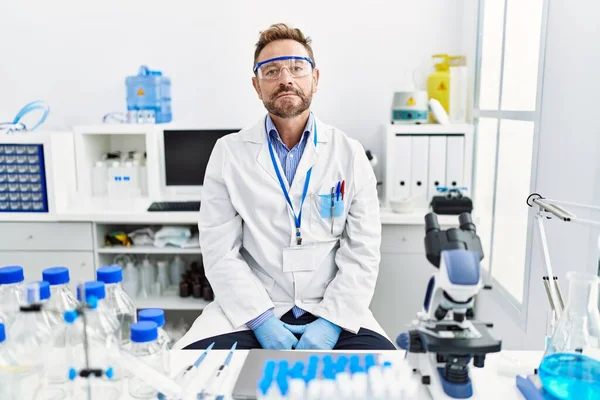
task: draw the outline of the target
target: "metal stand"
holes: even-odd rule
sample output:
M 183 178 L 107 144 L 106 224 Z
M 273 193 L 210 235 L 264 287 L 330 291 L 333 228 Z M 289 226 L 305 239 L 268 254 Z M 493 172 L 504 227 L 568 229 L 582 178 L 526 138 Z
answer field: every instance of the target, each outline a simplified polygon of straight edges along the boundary
M 596 227 L 600 227 L 600 221 L 596 221 L 577 217 L 576 215 L 562 207 L 562 205 L 596 211 L 600 211 L 600 207 L 598 207 L 543 198 L 542 196 L 536 193 L 531 193 L 527 199 L 527 204 L 531 207 L 535 208 L 535 217 L 537 222 L 545 267 L 547 275 L 543 279 L 551 307 L 555 315 L 556 320 L 560 319 L 564 306 L 562 295 L 552 268 L 544 224 L 544 219 L 559 219 L 565 222 L 570 222 L 587 226 Z

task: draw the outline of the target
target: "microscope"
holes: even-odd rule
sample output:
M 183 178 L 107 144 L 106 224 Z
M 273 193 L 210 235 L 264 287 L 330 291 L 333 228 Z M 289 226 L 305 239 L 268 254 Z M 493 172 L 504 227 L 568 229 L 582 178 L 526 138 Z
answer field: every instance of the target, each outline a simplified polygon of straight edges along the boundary
M 492 337 L 488 329 L 493 326 L 474 320 L 474 299 L 483 287 L 480 262 L 483 258 L 481 243 L 469 213 L 459 214 L 459 228 L 451 228 L 445 231 L 440 230 L 436 214 L 430 213 L 425 216 L 425 246 L 427 259 L 437 270 L 430 279 L 427 286 L 423 308 L 412 323 L 408 332 L 401 333 L 397 339 L 398 346 L 407 351 L 407 359 L 414 371 L 420 373 L 422 385 L 426 385 L 434 400 L 469 399 L 477 399 L 476 389 L 473 384 L 469 370 L 469 365 L 473 360 L 473 367 L 484 368 L 486 354 L 501 351 L 501 341 Z

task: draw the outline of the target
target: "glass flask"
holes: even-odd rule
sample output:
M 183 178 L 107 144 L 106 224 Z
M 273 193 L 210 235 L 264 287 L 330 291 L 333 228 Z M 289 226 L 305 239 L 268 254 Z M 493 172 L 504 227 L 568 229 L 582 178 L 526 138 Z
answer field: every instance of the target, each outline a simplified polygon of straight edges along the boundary
M 600 278 L 591 274 L 570 272 L 566 274 L 569 282 L 569 293 L 567 302 L 545 353 L 539 369 L 539 376 L 546 392 L 559 399 L 600 400 L 600 315 L 598 307 L 598 293 Z

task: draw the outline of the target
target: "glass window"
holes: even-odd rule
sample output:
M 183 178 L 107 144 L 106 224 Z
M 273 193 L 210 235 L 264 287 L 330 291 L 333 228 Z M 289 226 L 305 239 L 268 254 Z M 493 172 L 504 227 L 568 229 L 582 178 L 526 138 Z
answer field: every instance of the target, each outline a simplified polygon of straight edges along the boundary
M 492 276 L 519 302 L 523 302 L 523 290 L 527 240 L 528 208 L 525 204 L 525 200 L 530 192 L 531 168 L 533 149 L 534 123 L 530 121 L 501 120 L 498 148 L 498 165 L 495 195 L 494 232 L 492 246 Z
M 475 207 L 475 215 L 478 219 L 477 225 L 477 231 L 482 243 L 484 258 L 481 263 L 484 268 L 489 269 L 491 259 L 490 254 L 492 231 L 494 193 L 495 167 L 498 127 L 498 120 L 487 118 L 480 118 L 478 124 L 476 142 L 476 163 L 475 188 L 476 188 L 474 200 Z
M 537 80 L 543 6 L 543 0 L 507 0 L 503 74 L 502 83 L 502 110 L 529 111 L 534 111 L 536 107 Z
M 489 0 L 484 3 L 483 30 L 481 37 L 482 42 L 481 49 L 481 77 L 479 91 L 479 109 L 497 110 L 499 106 L 500 83 L 501 73 L 502 47 L 505 0 Z

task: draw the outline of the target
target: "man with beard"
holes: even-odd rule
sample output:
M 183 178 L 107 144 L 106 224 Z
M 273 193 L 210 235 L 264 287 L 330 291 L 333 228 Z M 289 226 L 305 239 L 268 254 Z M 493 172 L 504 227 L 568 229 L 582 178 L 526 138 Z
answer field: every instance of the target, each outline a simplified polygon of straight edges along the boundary
M 238 349 L 264 348 L 279 349 L 394 350 L 393 346 L 369 310 L 378 272 L 380 257 L 381 227 L 375 177 L 361 145 L 338 130 L 318 120 L 310 110 L 313 93 L 317 92 L 319 76 L 309 39 L 301 31 L 282 24 L 275 24 L 261 34 L 255 49 L 253 86 L 268 112 L 255 126 L 220 139 L 212 152 L 205 176 L 199 222 L 199 231 L 205 271 L 215 294 L 215 301 L 208 305 L 176 347 L 190 349 L 204 349 L 214 342 L 216 349 L 229 349 L 235 341 Z

